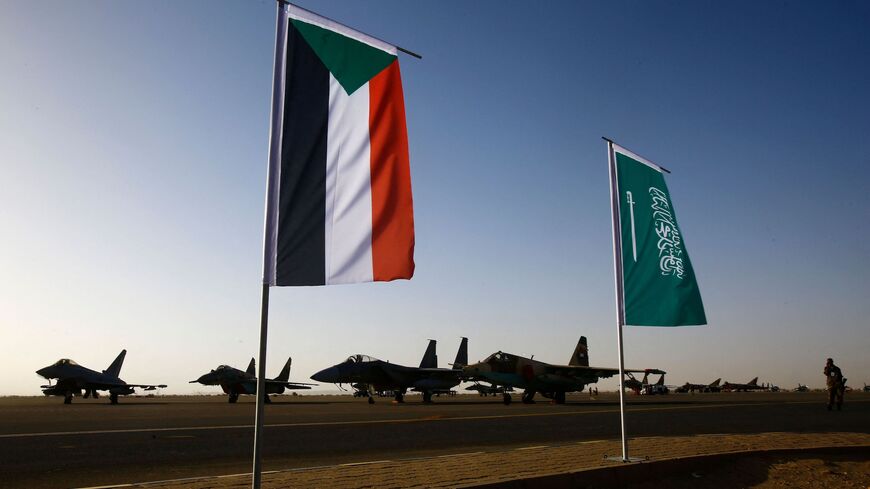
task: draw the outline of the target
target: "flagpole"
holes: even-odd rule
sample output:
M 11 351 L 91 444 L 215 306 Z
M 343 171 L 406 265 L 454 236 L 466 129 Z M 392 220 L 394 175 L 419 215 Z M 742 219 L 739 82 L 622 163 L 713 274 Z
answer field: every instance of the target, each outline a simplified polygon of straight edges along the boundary
M 614 265 L 615 283 L 617 328 L 618 352 L 620 416 L 622 456 L 620 460 L 624 462 L 632 461 L 628 456 L 628 448 L 625 424 L 625 396 L 624 373 L 624 355 L 622 329 L 625 321 L 624 308 L 623 275 L 621 253 L 622 248 L 619 209 L 619 198 L 615 157 L 613 147 L 613 141 L 606 138 L 601 138 L 607 141 L 608 147 L 609 174 L 610 184 Z
M 262 454 L 264 419 L 264 406 L 267 394 L 266 389 L 266 366 L 270 286 L 272 282 L 274 267 L 274 230 L 273 221 L 276 217 L 277 210 L 275 204 L 279 190 L 278 186 L 282 138 L 283 112 L 283 82 L 286 60 L 286 42 L 288 27 L 287 11 L 283 0 L 277 0 L 275 55 L 273 69 L 273 85 L 267 178 L 267 186 L 265 209 L 264 240 L 264 266 L 261 296 L 261 310 L 257 375 L 256 406 L 252 476 L 252 489 L 260 489 L 262 472 Z
M 261 485 L 261 478 L 262 466 L 261 462 L 262 438 L 264 422 L 264 406 L 266 393 L 265 390 L 265 370 L 267 341 L 269 298 L 270 287 L 269 284 L 262 284 L 261 316 L 260 339 L 257 372 L 256 408 L 255 423 L 252 488 L 259 489 Z

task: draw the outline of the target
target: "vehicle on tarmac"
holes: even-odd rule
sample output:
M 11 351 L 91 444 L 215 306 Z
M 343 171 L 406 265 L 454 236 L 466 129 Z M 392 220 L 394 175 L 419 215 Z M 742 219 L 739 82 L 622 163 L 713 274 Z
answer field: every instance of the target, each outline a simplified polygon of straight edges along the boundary
M 500 351 L 492 354 L 483 361 L 467 366 L 464 370 L 464 375 L 467 379 L 486 382 L 496 386 L 523 389 L 522 403 L 533 403 L 536 393 L 541 393 L 544 397 L 552 399 L 556 404 L 564 404 L 567 392 L 584 391 L 587 385 L 597 383 L 599 379 L 611 377 L 618 374 L 619 370 L 614 368 L 593 367 L 589 366 L 587 340 L 582 335 L 567 365 L 555 365 Z M 504 404 L 510 404 L 513 397 L 506 391 L 503 396 Z M 642 370 L 632 369 L 624 372 L 637 373 L 652 371 L 653 369 Z
M 311 376 L 313 380 L 324 383 L 349 384 L 355 391 L 355 396 L 367 397 L 369 403 L 374 403 L 374 394 L 380 391 L 392 391 L 396 402 L 404 402 L 404 396 L 409 389 L 422 393 L 424 403 L 431 403 L 433 394 L 448 392 L 462 381 L 462 369 L 467 363 L 467 338 L 463 338 L 451 369 L 437 367 L 436 340 L 430 340 L 419 367 L 410 367 L 392 363 L 361 354 L 352 355 L 345 361 L 322 370 Z
M 246 370 L 242 371 L 227 365 L 221 365 L 189 383 L 199 383 L 203 385 L 220 385 L 223 391 L 228 395 L 228 403 L 236 403 L 240 395 L 256 395 L 257 389 L 257 378 L 254 358 L 252 358 Z M 270 402 L 269 394 L 282 394 L 287 390 L 299 390 L 310 389 L 313 384 L 290 382 L 289 377 L 293 358 L 289 358 L 278 376 L 273 379 L 265 379 L 266 393 L 263 401 Z
M 119 378 L 120 373 L 127 351 L 124 348 L 107 369 L 99 372 L 87 368 L 70 359 L 61 359 L 53 364 L 36 371 L 37 374 L 49 380 L 49 384 L 41 386 L 44 396 L 64 396 L 64 404 L 71 404 L 73 396 L 80 396 L 84 398 L 92 397 L 96 399 L 99 395 L 98 391 L 109 391 L 110 404 L 117 404 L 120 395 L 135 394 L 135 388 L 151 391 L 161 388 L 166 388 L 165 384 L 154 385 L 150 384 L 129 384 Z M 52 386 L 51 379 L 57 379 Z
M 507 387 L 507 388 L 494 385 L 484 385 L 483 383 L 475 382 L 473 385 L 466 387 L 466 390 L 473 391 L 477 391 L 481 397 L 485 397 L 490 395 L 494 396 L 508 392 L 512 392 L 514 389 Z

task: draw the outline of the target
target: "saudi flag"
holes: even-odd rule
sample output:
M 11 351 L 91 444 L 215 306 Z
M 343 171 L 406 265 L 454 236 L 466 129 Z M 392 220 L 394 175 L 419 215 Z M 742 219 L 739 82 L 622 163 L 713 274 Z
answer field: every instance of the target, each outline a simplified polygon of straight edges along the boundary
M 408 148 L 401 78 L 396 47 L 295 6 L 284 4 L 289 20 L 286 24 L 283 67 L 276 60 L 276 83 L 282 84 L 275 94 L 283 111 L 280 120 L 280 145 L 270 163 L 269 191 L 266 230 L 264 282 L 271 285 L 320 285 L 408 279 L 413 276 L 414 229 Z
M 681 326 L 706 324 L 706 318 L 696 278 L 686 249 L 684 236 L 677 223 L 676 214 L 664 179 L 663 168 L 613 143 L 611 161 L 615 165 L 616 183 L 615 194 L 618 198 L 618 215 L 620 235 L 624 313 L 624 324 L 640 326 Z

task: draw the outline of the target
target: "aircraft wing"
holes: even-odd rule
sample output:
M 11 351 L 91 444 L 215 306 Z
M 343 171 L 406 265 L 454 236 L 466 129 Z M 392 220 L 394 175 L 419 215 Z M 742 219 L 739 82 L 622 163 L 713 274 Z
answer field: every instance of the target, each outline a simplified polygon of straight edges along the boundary
M 294 390 L 298 390 L 311 389 L 311 386 L 315 386 L 319 384 L 308 383 L 288 382 L 271 380 L 267 380 L 266 383 L 274 385 L 281 385 L 287 389 Z
M 146 390 L 155 390 L 158 388 L 165 388 L 168 386 L 164 384 L 157 385 L 143 384 L 110 383 L 108 382 L 78 382 L 78 387 L 83 389 L 104 390 L 109 390 L 115 388 L 140 388 Z
M 608 378 L 618 374 L 619 370 L 615 368 L 584 366 L 551 365 L 546 368 L 546 373 L 560 375 L 572 375 L 595 376 L 599 378 Z M 633 373 L 665 374 L 664 371 L 657 369 L 624 369 L 624 372 Z
M 462 370 L 458 369 L 432 368 L 419 368 L 414 369 L 419 373 L 435 378 L 459 378 L 462 374 Z

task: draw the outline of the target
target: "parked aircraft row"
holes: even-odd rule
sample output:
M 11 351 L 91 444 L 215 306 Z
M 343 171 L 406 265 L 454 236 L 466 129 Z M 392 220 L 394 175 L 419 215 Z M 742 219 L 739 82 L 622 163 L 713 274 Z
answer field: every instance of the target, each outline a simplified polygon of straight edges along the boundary
M 404 395 L 409 391 L 421 392 L 424 402 L 432 402 L 432 395 L 449 392 L 463 381 L 472 381 L 476 384 L 468 389 L 488 394 L 502 394 L 505 405 L 511 403 L 514 389 L 522 390 L 522 402 L 532 403 L 537 393 L 560 404 L 564 403 L 567 392 L 584 391 L 586 386 L 617 374 L 619 369 L 589 366 L 587 341 L 584 335 L 579 341 L 567 365 L 551 364 L 501 351 L 494 353 L 481 362 L 468 364 L 468 338 L 462 338 L 458 352 L 450 368 L 438 368 L 435 340 L 431 340 L 418 367 L 403 366 L 360 354 L 350 356 L 345 361 L 317 372 L 310 377 L 317 382 L 351 385 L 357 395 L 368 397 L 370 403 L 374 403 L 374 395 L 381 392 L 392 392 L 397 402 L 404 402 Z M 109 391 L 112 404 L 117 404 L 119 395 L 133 394 L 135 388 L 150 390 L 166 387 L 165 384 L 128 384 L 119 377 L 126 350 L 124 350 L 110 366 L 101 373 L 81 366 L 68 359 L 63 359 L 36 372 L 50 381 L 42 387 L 44 395 L 64 396 L 64 403 L 71 404 L 73 396 L 97 397 L 99 391 Z M 190 382 L 206 385 L 219 385 L 227 395 L 230 403 L 235 403 L 240 395 L 252 395 L 256 393 L 255 363 L 253 358 L 245 371 L 226 365 L 222 365 Z M 266 394 L 280 394 L 286 390 L 309 389 L 313 384 L 289 381 L 292 359 L 289 359 L 277 377 L 266 380 Z M 627 369 L 628 376 L 634 373 L 665 373 L 658 369 Z
M 521 401 L 532 404 L 537 393 L 562 405 L 568 392 L 583 392 L 586 386 L 618 374 L 618 368 L 590 367 L 586 336 L 581 336 L 567 365 L 552 364 L 501 351 L 494 353 L 479 363 L 468 364 L 468 338 L 462 339 L 454 361 L 449 368 L 438 368 L 435 340 L 430 340 L 419 366 L 412 367 L 396 364 L 360 354 L 350 356 L 345 361 L 322 370 L 311 376 L 314 381 L 350 386 L 356 396 L 367 397 L 369 403 L 374 403 L 374 395 L 390 392 L 397 402 L 403 402 L 407 391 L 421 392 L 424 403 L 431 403 L 433 395 L 448 393 L 463 381 L 475 382 L 467 390 L 477 391 L 482 395 L 502 395 L 505 404 L 511 404 L 513 389 L 522 390 Z M 71 403 L 74 396 L 98 398 L 100 391 L 108 391 L 111 404 L 117 404 L 120 395 L 134 394 L 136 388 L 152 391 L 167 386 L 163 384 L 128 384 L 119 377 L 127 350 L 123 350 L 108 368 L 100 372 L 86 368 L 69 359 L 62 359 L 36 372 L 50 382 L 42 387 L 44 395 L 63 396 L 66 404 Z M 667 394 L 672 387 L 677 392 L 704 392 L 770 390 L 778 388 L 758 384 L 757 377 L 746 383 L 721 383 L 721 378 L 707 384 L 687 383 L 679 387 L 664 385 L 665 371 L 658 369 L 626 369 L 625 387 L 639 394 Z M 253 357 L 245 371 L 224 364 L 190 382 L 209 386 L 217 385 L 227 394 L 229 403 L 235 403 L 241 395 L 255 395 L 257 384 Z M 310 389 L 314 384 L 289 381 L 292 359 L 289 358 L 277 377 L 266 380 L 266 403 L 270 394 L 280 394 L 288 390 Z M 661 375 L 656 383 L 649 383 L 648 376 Z M 806 391 L 806 386 L 800 385 L 795 391 Z M 644 374 L 641 381 L 633 374 Z M 870 391 L 865 383 L 864 391 Z

